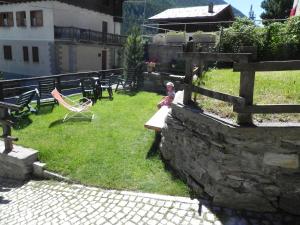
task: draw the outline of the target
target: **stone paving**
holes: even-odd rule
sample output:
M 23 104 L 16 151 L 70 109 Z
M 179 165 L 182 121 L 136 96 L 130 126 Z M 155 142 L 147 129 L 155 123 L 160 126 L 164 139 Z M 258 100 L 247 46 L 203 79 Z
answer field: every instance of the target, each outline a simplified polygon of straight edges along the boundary
M 31 181 L 25 184 L 18 184 L 0 180 L 0 224 L 6 225 L 21 224 L 43 225 L 52 224 L 74 225 L 111 224 L 115 225 L 122 224 L 130 225 L 139 224 L 147 224 L 151 225 L 160 224 L 172 224 L 185 225 L 185 224 L 198 225 L 298 225 L 300 220 L 294 217 L 268 214 L 249 213 L 214 207 L 200 205 L 198 200 L 191 200 L 188 198 L 176 197 L 121 191 L 111 191 L 77 185 L 73 185 L 52 181 Z

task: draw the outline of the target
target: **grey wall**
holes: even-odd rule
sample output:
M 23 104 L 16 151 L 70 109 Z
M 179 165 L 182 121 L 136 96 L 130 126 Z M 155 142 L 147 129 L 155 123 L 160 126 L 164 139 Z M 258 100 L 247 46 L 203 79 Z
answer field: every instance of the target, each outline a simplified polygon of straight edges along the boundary
M 300 123 L 289 126 L 239 127 L 203 113 L 199 110 L 185 107 L 181 105 L 182 92 L 176 95 L 178 101 L 173 104 L 171 113 L 168 117 L 162 133 L 162 139 L 161 154 L 164 159 L 192 189 L 200 197 L 208 198 L 217 205 L 235 208 L 259 211 L 276 211 L 280 209 L 291 213 L 300 215 L 300 172 L 299 165 L 300 143 Z

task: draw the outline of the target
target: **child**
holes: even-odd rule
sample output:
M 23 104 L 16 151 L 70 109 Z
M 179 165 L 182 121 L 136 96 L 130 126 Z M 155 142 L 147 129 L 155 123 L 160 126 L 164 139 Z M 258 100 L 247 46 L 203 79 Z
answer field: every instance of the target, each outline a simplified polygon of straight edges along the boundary
M 172 82 L 168 82 L 166 86 L 167 92 L 167 96 L 162 99 L 157 106 L 159 108 L 163 107 L 164 106 L 170 107 L 175 97 L 175 93 L 174 84 Z

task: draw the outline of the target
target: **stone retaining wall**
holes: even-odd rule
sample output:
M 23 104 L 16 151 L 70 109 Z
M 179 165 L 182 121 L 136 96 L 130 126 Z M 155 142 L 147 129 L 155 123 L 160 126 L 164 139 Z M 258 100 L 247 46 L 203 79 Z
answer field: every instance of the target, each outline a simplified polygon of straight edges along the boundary
M 171 166 L 188 184 L 199 197 L 207 198 L 217 205 L 233 208 L 270 212 L 281 210 L 294 214 L 300 215 L 300 170 L 299 165 L 300 143 L 300 125 L 288 126 L 240 127 L 206 114 L 197 109 L 184 107 L 181 103 L 180 92 L 176 97 L 177 101 L 173 104 L 171 113 L 168 117 L 162 135 L 161 153 L 167 164 Z

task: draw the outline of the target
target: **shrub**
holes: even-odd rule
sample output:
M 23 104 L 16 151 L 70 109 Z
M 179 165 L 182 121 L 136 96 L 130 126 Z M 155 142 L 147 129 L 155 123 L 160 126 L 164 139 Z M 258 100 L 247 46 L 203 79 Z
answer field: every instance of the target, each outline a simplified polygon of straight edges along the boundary
M 124 58 L 124 65 L 125 73 L 128 74 L 128 70 L 134 68 L 136 72 L 134 76 L 138 76 L 133 80 L 137 80 L 137 86 L 139 87 L 141 86 L 143 81 L 141 79 L 142 77 L 141 72 L 144 54 L 144 47 L 142 38 L 140 33 L 140 29 L 138 27 L 134 27 L 131 33 L 128 37 L 125 45 Z
M 262 37 L 261 32 L 262 34 L 261 28 L 257 27 L 254 23 L 254 22 L 246 18 L 237 18 L 237 20 L 233 23 L 231 27 L 228 28 L 223 30 L 222 38 L 219 42 L 220 46 L 220 49 L 225 52 L 239 52 L 241 46 L 254 46 L 258 48 L 261 48 L 262 44 Z
M 242 45 L 243 46 L 253 46 L 257 47 L 258 51 L 258 56 L 259 60 L 277 60 L 300 59 L 300 17 L 294 17 L 289 19 L 283 23 L 277 22 L 267 24 L 265 27 L 258 27 L 251 21 L 246 18 L 240 18 L 235 21 L 232 26 L 228 28 L 223 30 L 223 34 L 219 44 L 221 51 L 226 52 L 239 52 Z

